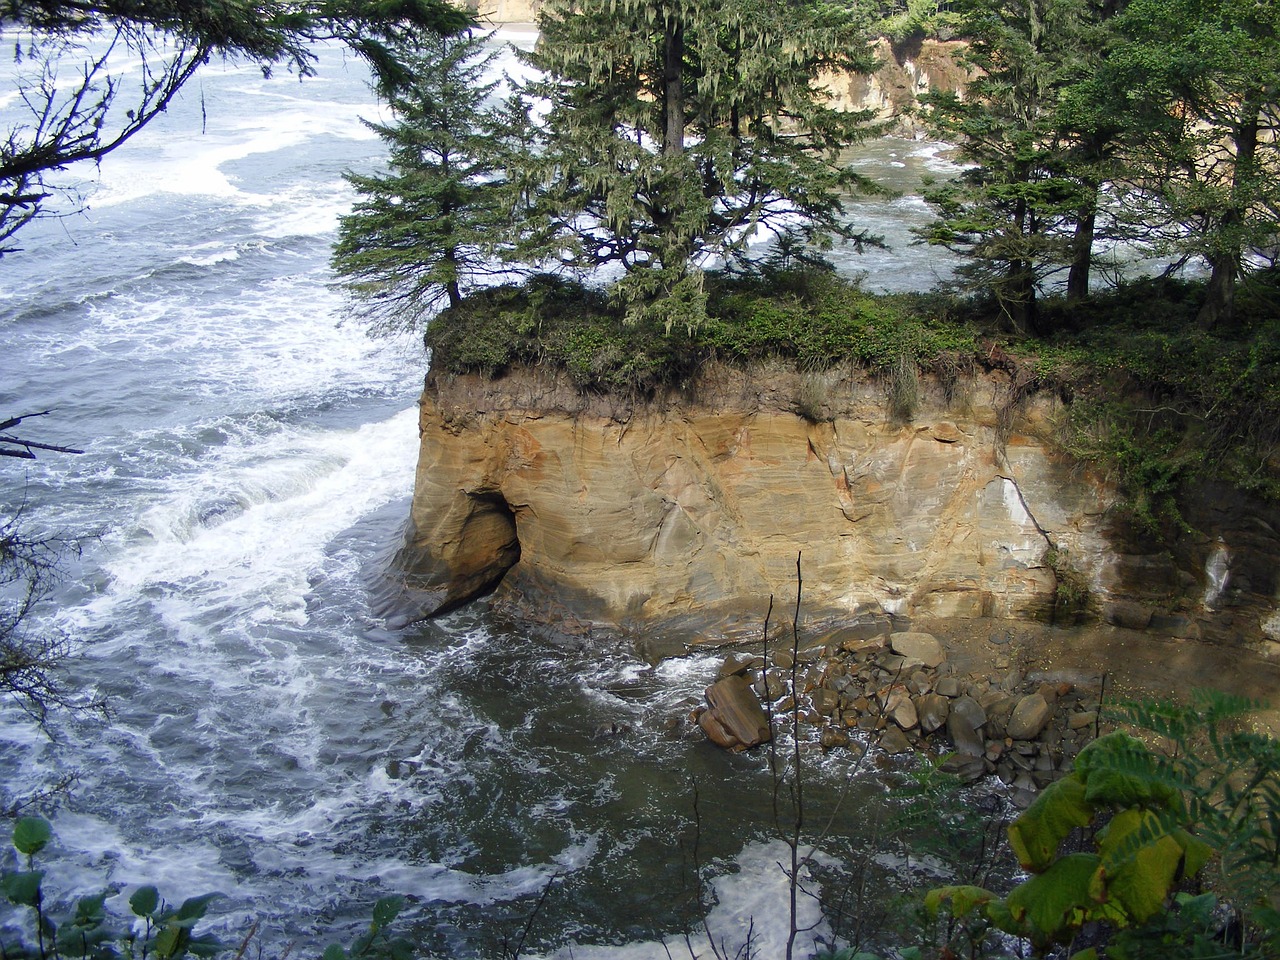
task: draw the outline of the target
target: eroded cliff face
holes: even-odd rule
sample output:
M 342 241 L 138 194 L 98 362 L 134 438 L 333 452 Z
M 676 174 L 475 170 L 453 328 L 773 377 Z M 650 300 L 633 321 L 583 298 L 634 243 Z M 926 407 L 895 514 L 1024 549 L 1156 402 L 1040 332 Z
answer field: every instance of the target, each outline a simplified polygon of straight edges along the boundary
M 526 616 L 572 629 L 599 625 L 686 640 L 719 640 L 757 632 L 772 596 L 777 616 L 790 616 L 800 555 L 805 615 L 809 620 L 902 617 L 1048 618 L 1085 589 L 1089 616 L 1195 636 L 1226 607 L 1256 637 L 1273 609 L 1274 583 L 1258 583 L 1280 551 L 1274 532 L 1246 522 L 1256 543 L 1234 558 L 1218 530 L 1189 539 L 1181 555 L 1138 545 L 1117 531 L 1114 490 L 1059 455 L 1050 441 L 1061 410 L 1053 396 L 1025 394 L 1002 370 L 914 385 L 915 409 L 891 413 L 890 385 L 861 372 L 817 374 L 711 367 L 679 394 L 642 403 L 579 395 L 564 379 L 525 368 L 495 382 L 476 377 L 430 376 L 421 404 L 421 449 L 408 543 L 401 560 L 416 615 L 448 609 L 496 585 L 498 600 Z M 1232 563 L 1245 563 L 1247 552 L 1256 562 L 1245 600 L 1238 589 L 1227 604 Z

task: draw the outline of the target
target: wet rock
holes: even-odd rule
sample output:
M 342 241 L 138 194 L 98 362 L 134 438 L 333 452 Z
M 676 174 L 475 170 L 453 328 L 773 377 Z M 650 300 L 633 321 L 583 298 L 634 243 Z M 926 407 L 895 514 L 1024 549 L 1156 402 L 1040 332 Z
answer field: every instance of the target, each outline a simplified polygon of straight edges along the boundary
M 839 695 L 834 691 L 823 687 L 811 691 L 811 701 L 814 708 L 821 715 L 828 716 L 835 710 L 839 703 Z
M 1031 740 L 1038 736 L 1044 728 L 1052 714 L 1051 708 L 1042 695 L 1036 693 L 1022 698 L 1017 704 L 1006 726 L 1007 735 L 1017 740 Z
M 957 753 L 947 758 L 940 766 L 941 771 L 958 777 L 965 782 L 970 783 L 979 779 L 987 773 L 986 765 L 981 756 L 974 756 L 961 753 Z
M 967 717 L 953 709 L 950 714 L 947 721 L 947 732 L 958 753 L 969 756 L 981 758 L 985 751 L 985 742 L 978 729 L 974 727 Z
M 719 670 L 718 679 L 723 679 L 727 677 L 741 675 L 754 668 L 762 668 L 764 664 L 764 658 L 747 654 L 730 654 L 723 662 Z
M 1030 807 L 1035 800 L 1037 795 L 1033 782 L 1030 787 L 1019 786 L 1016 781 L 1010 794 L 1010 800 L 1014 807 L 1020 810 L 1024 810 Z
M 776 702 L 783 698 L 788 692 L 788 685 L 776 670 L 769 670 L 756 680 L 754 688 L 760 698 L 769 702 Z
M 387 763 L 385 768 L 388 778 L 395 780 L 404 779 L 409 777 L 416 773 L 420 765 L 415 761 L 394 759 Z
M 893 724 L 884 729 L 880 739 L 880 746 L 887 753 L 891 755 L 897 755 L 912 752 L 913 748 L 905 733 L 898 727 Z
M 841 730 L 831 727 L 827 727 L 823 729 L 820 738 L 820 744 L 825 749 L 831 749 L 849 746 L 850 742 L 849 736 Z
M 939 678 L 935 687 L 935 692 L 940 695 L 945 697 L 952 698 L 958 697 L 961 692 L 961 683 L 958 677 L 952 676 Z
M 893 652 L 909 660 L 917 660 L 925 666 L 936 668 L 946 659 L 946 653 L 939 641 L 930 634 L 919 632 L 898 632 L 890 635 L 890 646 Z
M 705 694 L 709 707 L 697 715 L 697 722 L 711 741 L 724 748 L 739 751 L 767 742 L 771 735 L 768 718 L 755 694 L 745 679 L 740 676 L 732 676 L 721 680 L 705 689 Z
M 950 701 L 945 697 L 936 693 L 930 693 L 919 697 L 915 703 L 921 729 L 927 733 L 931 733 L 940 728 L 946 723 L 950 712 Z
M 602 724 L 594 729 L 592 735 L 592 739 L 609 739 L 626 735 L 631 733 L 631 729 L 630 725 L 623 723 L 619 723 L 615 721 L 607 724 Z
M 958 715 L 976 730 L 980 729 L 985 725 L 987 718 L 985 712 L 975 699 L 968 696 L 963 696 L 954 699 L 950 707 L 951 716 Z

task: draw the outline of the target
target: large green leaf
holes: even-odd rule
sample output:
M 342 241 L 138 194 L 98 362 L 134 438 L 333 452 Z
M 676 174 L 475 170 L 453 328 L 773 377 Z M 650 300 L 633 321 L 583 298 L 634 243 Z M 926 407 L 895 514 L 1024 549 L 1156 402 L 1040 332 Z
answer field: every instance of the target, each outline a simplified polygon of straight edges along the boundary
M 39 900 L 43 871 L 22 871 L 20 872 L 7 872 L 0 876 L 0 887 L 8 899 L 16 905 L 34 907 Z
M 151 885 L 147 885 L 137 889 L 131 896 L 129 900 L 130 909 L 137 916 L 147 918 L 154 916 L 160 904 L 160 898 L 157 887 Z
M 186 899 L 179 908 L 176 915 L 176 919 L 182 926 L 187 927 L 193 926 L 195 922 L 205 916 L 210 902 L 221 895 L 216 892 Z
M 1098 836 L 1098 847 L 1103 863 L 1102 871 L 1108 899 L 1120 909 L 1128 922 L 1143 923 L 1162 908 L 1178 875 L 1179 867 L 1183 859 L 1183 849 L 1174 836 L 1169 833 L 1156 815 L 1148 811 L 1130 809 L 1117 814 Z
M 1173 886 L 1182 875 L 1195 875 L 1214 852 L 1209 846 L 1179 827 L 1171 826 L 1167 818 L 1150 811 L 1130 809 L 1118 813 L 1097 836 L 1098 850 L 1103 859 L 1103 875 L 1108 896 L 1130 921 L 1141 923 L 1146 921 L 1162 908 Z
M 1007 828 L 1011 846 L 1023 868 L 1036 873 L 1046 870 L 1053 861 L 1061 842 L 1073 828 L 1088 825 L 1095 810 L 1087 800 L 1085 786 L 1074 774 L 1057 781 L 1042 791 L 1033 803 Z
M 1086 800 L 1095 806 L 1111 805 L 1121 807 L 1141 806 L 1175 809 L 1180 793 L 1162 778 L 1157 758 L 1140 741 L 1122 732 L 1114 732 L 1094 741 L 1084 748 L 1075 760 L 1074 772 L 1086 785 Z
M 23 817 L 17 821 L 14 828 L 12 841 L 15 848 L 24 855 L 31 856 L 43 849 L 52 838 L 52 829 L 49 822 L 39 817 Z
M 1194 876 L 1200 872 L 1212 857 L 1215 852 L 1213 847 L 1187 831 L 1179 829 L 1172 834 L 1182 847 L 1185 857 L 1183 870 L 1184 876 Z
M 996 899 L 996 895 L 981 887 L 970 885 L 954 885 L 930 889 L 924 899 L 924 907 L 931 917 L 936 917 L 944 903 L 949 903 L 952 916 L 957 918 L 966 916 L 975 910 Z
M 404 904 L 404 897 L 396 895 L 379 898 L 375 903 L 372 912 L 372 922 L 375 927 L 380 929 L 388 925 L 396 919 Z
M 180 956 L 184 949 L 184 929 L 172 924 L 161 929 L 155 938 L 154 947 L 156 957 L 165 960 Z
M 1079 927 L 1092 915 L 1097 904 L 1090 891 L 1102 860 L 1094 854 L 1077 853 L 1060 858 L 1044 871 L 1015 887 L 1007 899 L 1008 909 L 1013 917 L 1027 926 L 1033 939 L 1041 943 L 1062 938 L 1066 933 Z

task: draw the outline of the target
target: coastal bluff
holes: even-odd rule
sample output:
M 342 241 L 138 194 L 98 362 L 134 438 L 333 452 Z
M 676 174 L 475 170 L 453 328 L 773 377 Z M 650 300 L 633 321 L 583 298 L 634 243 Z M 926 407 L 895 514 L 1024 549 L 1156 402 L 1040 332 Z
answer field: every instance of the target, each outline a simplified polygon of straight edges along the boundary
M 905 385 L 858 368 L 804 373 L 782 364 L 745 369 L 711 363 L 676 392 L 643 399 L 580 393 L 560 372 L 524 367 L 497 378 L 430 373 L 421 401 L 420 451 L 411 516 L 382 611 L 400 622 L 437 614 L 491 591 L 498 606 L 569 632 L 602 629 L 644 637 L 657 649 L 685 642 L 726 642 L 758 634 L 772 597 L 775 621 L 791 617 L 800 558 L 805 622 L 882 623 L 919 618 L 1088 619 L 1190 639 L 1230 640 L 1280 650 L 1276 605 L 1280 519 L 1236 497 L 1205 496 L 1186 513 L 1193 528 L 1171 545 L 1134 534 L 1111 484 L 1065 456 L 1054 444 L 1065 404 L 1052 390 L 1029 390 L 1023 377 L 999 368 L 914 377 Z

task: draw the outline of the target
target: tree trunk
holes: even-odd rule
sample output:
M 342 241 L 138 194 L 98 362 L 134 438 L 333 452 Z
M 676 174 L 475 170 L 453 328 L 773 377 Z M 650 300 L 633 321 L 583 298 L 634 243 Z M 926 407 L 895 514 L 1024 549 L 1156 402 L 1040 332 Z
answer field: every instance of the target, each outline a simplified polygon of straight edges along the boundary
M 1092 257 L 1092 249 L 1095 235 L 1097 210 L 1097 184 L 1086 182 L 1085 187 L 1089 192 L 1087 198 L 1078 211 L 1075 230 L 1071 245 L 1072 261 L 1069 270 L 1067 284 L 1067 301 L 1078 301 L 1088 297 Z
M 1241 105 L 1241 122 L 1235 132 L 1235 155 L 1232 176 L 1231 201 L 1219 220 L 1217 231 L 1225 242 L 1220 242 L 1216 251 L 1208 257 L 1211 271 L 1204 302 L 1196 318 L 1201 327 L 1231 326 L 1235 320 L 1235 294 L 1244 252 L 1243 241 L 1229 238 L 1246 216 L 1249 199 L 1245 194 L 1254 175 L 1262 105 L 1262 90 L 1250 89 L 1243 98 Z
M 663 51 L 663 104 L 665 124 L 664 129 L 663 154 L 674 155 L 682 153 L 684 148 L 685 112 L 683 77 L 684 43 L 683 26 L 678 20 L 668 19 L 665 29 Z
M 1010 324 L 1011 332 L 1020 337 L 1032 336 L 1037 332 L 1035 289 L 1031 265 L 1023 261 L 1011 261 L 1008 265 L 1001 304 L 1004 313 Z

